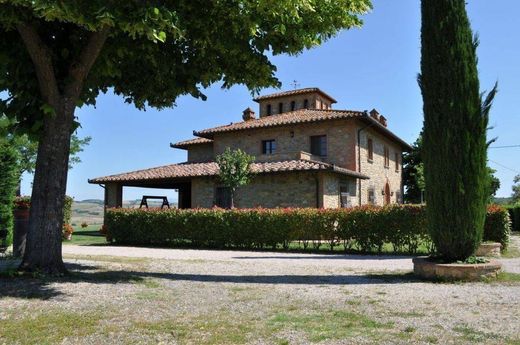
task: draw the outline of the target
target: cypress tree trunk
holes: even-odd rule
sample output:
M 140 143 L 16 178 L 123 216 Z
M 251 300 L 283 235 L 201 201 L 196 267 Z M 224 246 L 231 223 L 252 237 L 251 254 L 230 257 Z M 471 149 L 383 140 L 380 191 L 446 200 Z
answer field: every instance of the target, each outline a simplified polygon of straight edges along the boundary
M 487 113 L 489 108 L 483 111 L 479 87 L 476 52 L 477 42 L 473 38 L 465 7 L 465 0 L 422 0 L 422 25 L 421 34 L 422 50 L 420 83 L 424 104 L 424 143 L 423 150 L 428 224 L 431 235 L 439 253 L 447 261 L 463 260 L 473 254 L 481 241 L 485 216 L 487 179 L 486 174 L 487 147 L 486 143 Z M 490 99 L 486 101 L 490 107 L 493 91 Z

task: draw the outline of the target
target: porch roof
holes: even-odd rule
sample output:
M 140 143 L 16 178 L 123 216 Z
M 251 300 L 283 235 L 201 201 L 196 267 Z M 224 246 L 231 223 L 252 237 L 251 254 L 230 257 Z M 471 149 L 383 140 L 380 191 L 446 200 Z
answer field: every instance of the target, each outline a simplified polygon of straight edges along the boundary
M 121 183 L 130 182 L 130 183 L 143 182 L 162 181 L 176 179 L 183 179 L 195 177 L 214 176 L 218 175 L 219 171 L 217 163 L 213 162 L 205 163 L 184 163 L 174 164 L 130 172 L 89 179 L 88 182 L 92 184 L 101 184 L 115 182 Z M 280 172 L 303 171 L 327 171 L 347 176 L 363 179 L 368 179 L 369 177 L 363 174 L 327 163 L 310 160 L 299 159 L 297 160 L 288 160 L 268 162 L 256 162 L 251 165 L 251 169 L 253 173 L 262 174 Z

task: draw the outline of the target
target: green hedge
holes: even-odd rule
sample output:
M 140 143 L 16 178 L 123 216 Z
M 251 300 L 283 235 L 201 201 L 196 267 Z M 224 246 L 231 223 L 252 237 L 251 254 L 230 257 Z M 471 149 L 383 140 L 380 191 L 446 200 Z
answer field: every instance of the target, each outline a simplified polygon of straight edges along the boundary
M 516 231 L 519 232 L 520 230 L 520 205 L 514 205 L 512 206 L 507 206 L 506 208 L 508 209 L 511 220 L 511 225 L 512 231 Z
M 487 210 L 484 229 L 483 237 L 483 241 L 487 241 L 498 242 L 502 244 L 502 250 L 505 250 L 509 244 L 511 228 L 511 221 L 508 210 L 503 207 L 496 205 L 490 205 Z
M 0 142 L 0 248 L 5 248 L 12 244 L 13 234 L 13 214 L 12 209 L 19 177 L 18 154 L 16 150 L 7 142 Z
M 298 243 L 301 249 L 313 248 L 317 249 L 321 246 L 327 246 L 331 249 L 340 245 L 346 250 L 357 250 L 365 252 L 382 252 L 384 244 L 390 244 L 395 251 L 415 253 L 422 244 L 432 250 L 430 237 L 427 233 L 425 210 L 423 206 L 413 205 L 395 205 L 386 207 L 365 206 L 346 209 L 245 209 L 224 210 L 220 209 L 167 210 L 145 209 L 111 209 L 107 211 L 105 220 L 108 240 L 125 245 L 147 245 L 170 246 L 189 245 L 195 247 L 226 248 L 289 248 L 291 243 Z M 509 218 L 506 209 L 496 206 L 488 208 L 484 240 L 501 242 L 506 247 L 509 240 Z

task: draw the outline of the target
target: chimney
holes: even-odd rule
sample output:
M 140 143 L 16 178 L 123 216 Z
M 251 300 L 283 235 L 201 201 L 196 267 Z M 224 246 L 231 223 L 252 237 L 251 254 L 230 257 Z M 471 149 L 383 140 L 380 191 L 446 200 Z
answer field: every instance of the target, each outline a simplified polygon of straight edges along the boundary
M 379 114 L 377 110 L 376 109 L 372 109 L 369 114 L 370 114 L 371 117 L 378 121 L 379 121 Z
M 387 127 L 387 119 L 383 116 L 381 115 L 379 119 L 379 122 L 385 127 Z
M 257 117 L 255 117 L 255 112 L 249 107 L 243 111 L 243 115 L 242 117 L 244 121 L 248 121 L 253 120 Z

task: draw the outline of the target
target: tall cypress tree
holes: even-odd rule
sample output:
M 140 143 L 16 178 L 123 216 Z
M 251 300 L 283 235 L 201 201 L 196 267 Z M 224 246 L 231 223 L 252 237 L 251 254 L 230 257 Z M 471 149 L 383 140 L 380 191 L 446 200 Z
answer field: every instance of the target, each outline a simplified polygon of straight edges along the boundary
M 429 230 L 440 255 L 447 261 L 463 260 L 472 255 L 481 241 L 485 215 L 487 192 L 487 151 L 486 134 L 489 110 L 496 91 L 496 85 L 483 102 L 480 95 L 476 51 L 478 41 L 473 37 L 465 7 L 465 0 L 422 0 L 422 18 L 421 41 L 422 45 L 421 72 L 419 83 L 422 91 L 424 106 L 424 143 L 423 152 Z

